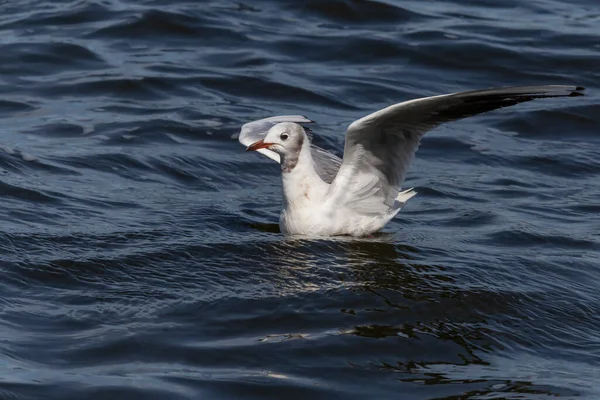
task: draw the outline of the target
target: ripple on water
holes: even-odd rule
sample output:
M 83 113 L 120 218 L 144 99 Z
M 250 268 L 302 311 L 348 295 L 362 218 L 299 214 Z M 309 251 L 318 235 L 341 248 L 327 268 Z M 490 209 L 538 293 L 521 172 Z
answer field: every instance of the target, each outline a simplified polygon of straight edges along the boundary
M 2 134 L 0 146 L 0 325 L 4 340 L 0 342 L 0 398 L 183 398 L 404 398 L 408 399 L 598 397 L 598 242 L 598 83 L 598 19 L 589 0 L 567 5 L 556 0 L 488 2 L 407 2 L 351 0 L 236 3 L 126 0 L 117 2 L 13 2 L 0 5 L 0 78 Z M 344 131 L 351 121 L 390 104 L 418 97 L 494 86 L 555 83 L 589 86 L 584 97 L 533 102 L 446 125 L 425 136 L 406 183 L 420 192 L 382 233 L 369 238 L 302 239 L 282 236 L 277 223 L 281 206 L 280 167 L 259 155 L 246 153 L 235 138 L 242 123 L 271 115 L 303 114 L 314 120 L 315 143 L 341 154 Z

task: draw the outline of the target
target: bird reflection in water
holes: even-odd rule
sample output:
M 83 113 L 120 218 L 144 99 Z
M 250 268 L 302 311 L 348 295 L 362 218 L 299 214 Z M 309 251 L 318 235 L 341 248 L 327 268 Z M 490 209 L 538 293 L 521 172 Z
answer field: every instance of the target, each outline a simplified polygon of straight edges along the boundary
M 333 337 L 356 337 L 353 343 L 361 348 L 372 346 L 366 354 L 379 354 L 378 359 L 363 359 L 362 352 L 348 351 L 347 362 L 355 368 L 393 372 L 399 380 L 421 384 L 434 384 L 449 383 L 466 385 L 465 393 L 473 383 L 486 394 L 498 391 L 521 393 L 529 391 L 527 382 L 515 383 L 486 378 L 494 367 L 486 359 L 486 355 L 503 349 L 502 333 L 494 320 L 496 316 L 515 314 L 514 305 L 520 301 L 515 294 L 499 293 L 472 287 L 459 265 L 446 266 L 427 263 L 425 254 L 431 254 L 411 245 L 399 244 L 401 234 L 381 233 L 369 238 L 340 237 L 323 239 L 311 239 L 290 236 L 271 242 L 265 250 L 265 261 L 276 270 L 278 292 L 282 297 L 309 296 L 326 309 L 313 311 L 345 314 L 349 319 L 342 320 L 348 324 L 326 332 L 309 332 L 276 333 L 262 338 L 264 342 L 295 340 L 324 340 Z M 480 381 L 453 379 L 467 368 L 470 376 L 482 376 Z M 267 225 L 260 230 L 278 232 L 275 224 L 270 230 Z M 313 296 L 326 296 L 325 301 L 315 300 Z M 398 321 L 393 325 L 389 324 L 390 319 Z

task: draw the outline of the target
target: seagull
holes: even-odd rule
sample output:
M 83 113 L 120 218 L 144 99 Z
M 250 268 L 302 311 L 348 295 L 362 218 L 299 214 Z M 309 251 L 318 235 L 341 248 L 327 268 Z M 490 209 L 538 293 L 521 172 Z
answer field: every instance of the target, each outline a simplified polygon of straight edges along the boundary
M 280 163 L 282 173 L 283 209 L 280 215 L 279 225 L 282 233 L 288 235 L 321 236 L 347 235 L 354 236 L 368 236 L 382 229 L 416 193 L 413 188 L 402 190 L 409 165 L 415 155 L 424 134 L 443 123 L 468 117 L 500 108 L 542 98 L 583 96 L 583 86 L 545 85 L 496 88 L 448 94 L 410 100 L 392 105 L 352 122 L 346 130 L 343 159 L 312 144 L 312 131 L 302 126 L 314 122 L 301 115 L 275 116 L 247 123 L 242 126 L 238 139 L 250 151 L 256 151 Z

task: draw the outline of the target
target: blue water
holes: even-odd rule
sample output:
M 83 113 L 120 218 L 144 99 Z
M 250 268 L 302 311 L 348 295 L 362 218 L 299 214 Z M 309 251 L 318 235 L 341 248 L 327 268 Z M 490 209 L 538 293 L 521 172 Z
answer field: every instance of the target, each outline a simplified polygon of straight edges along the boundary
M 0 399 L 497 399 L 600 398 L 600 10 L 595 0 L 475 1 L 442 0 L 226 1 L 107 0 L 103 1 L 21 1 L 0 4 Z M 279 114 L 304 114 L 315 121 L 316 144 L 341 155 L 345 128 L 352 121 L 388 105 L 417 97 L 489 87 L 532 84 L 571 84 L 588 87 L 584 97 L 534 101 L 442 126 L 425 136 L 406 182 L 419 192 L 381 234 L 369 239 L 306 240 L 281 236 L 277 223 L 282 200 L 278 165 L 260 155 L 247 153 L 234 138 L 243 122 Z

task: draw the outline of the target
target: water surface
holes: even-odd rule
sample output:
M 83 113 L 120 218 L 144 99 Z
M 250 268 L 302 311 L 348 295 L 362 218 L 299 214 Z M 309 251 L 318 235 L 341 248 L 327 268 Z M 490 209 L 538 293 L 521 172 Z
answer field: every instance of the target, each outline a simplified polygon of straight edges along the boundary
M 594 0 L 490 1 L 286 1 L 103 1 L 29 1 L 0 3 L 0 269 L 0 398 L 13 399 L 268 399 L 531 399 L 600 397 L 600 152 L 599 148 L 600 12 Z M 426 136 L 406 182 L 420 192 L 381 234 L 369 239 L 308 240 L 282 236 L 276 224 L 282 203 L 277 164 L 244 150 L 234 137 L 244 122 L 277 114 L 303 114 L 315 120 L 316 143 L 341 155 L 344 128 L 352 121 L 385 106 L 411 98 L 488 87 L 528 84 L 574 84 L 588 87 L 586 97 L 531 102 L 440 127 Z

